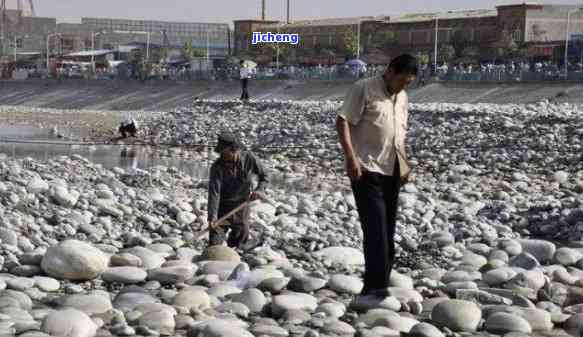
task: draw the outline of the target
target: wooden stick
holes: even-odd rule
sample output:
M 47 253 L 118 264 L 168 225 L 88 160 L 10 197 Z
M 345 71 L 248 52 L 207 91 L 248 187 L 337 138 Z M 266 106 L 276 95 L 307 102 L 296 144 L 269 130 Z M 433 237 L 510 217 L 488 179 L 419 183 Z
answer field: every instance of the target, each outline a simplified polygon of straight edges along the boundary
M 245 207 L 250 203 L 250 201 L 246 201 L 229 212 L 218 220 L 213 223 L 214 224 L 209 224 L 207 228 L 203 230 L 197 235 L 195 236 L 195 240 L 198 241 L 199 240 L 207 234 L 211 228 L 211 227 L 216 228 L 220 227 L 232 216 Z

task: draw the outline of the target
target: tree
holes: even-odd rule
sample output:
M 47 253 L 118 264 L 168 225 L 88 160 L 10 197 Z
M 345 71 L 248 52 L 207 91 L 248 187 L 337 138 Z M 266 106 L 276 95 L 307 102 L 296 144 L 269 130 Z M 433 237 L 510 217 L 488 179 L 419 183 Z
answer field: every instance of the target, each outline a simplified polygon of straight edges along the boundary
M 346 57 L 354 57 L 357 55 L 358 51 L 358 37 L 356 33 L 355 33 L 353 29 L 347 29 L 344 34 L 344 52 Z
M 451 45 L 447 44 L 441 46 L 438 52 L 438 57 L 441 62 L 446 62 L 450 61 L 455 58 L 456 54 L 455 48 Z
M 199 57 L 205 57 L 206 55 L 206 50 L 204 50 L 200 48 L 194 48 L 192 42 L 193 41 L 187 41 L 184 45 L 182 49 L 182 53 L 184 58 L 188 61 L 192 61 L 192 59 Z
M 461 55 L 464 58 L 474 59 L 479 58 L 480 54 L 479 48 L 475 46 L 468 46 L 463 49 Z
M 396 34 L 392 31 L 377 31 L 373 36 L 372 43 L 372 47 L 375 48 L 380 49 L 384 49 L 390 45 L 396 42 Z

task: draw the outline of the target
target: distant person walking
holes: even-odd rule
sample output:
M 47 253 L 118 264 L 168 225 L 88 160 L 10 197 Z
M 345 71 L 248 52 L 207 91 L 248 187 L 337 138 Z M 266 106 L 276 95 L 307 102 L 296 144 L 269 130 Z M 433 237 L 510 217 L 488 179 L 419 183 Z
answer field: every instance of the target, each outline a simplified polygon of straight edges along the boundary
M 405 153 L 405 137 L 408 114 L 408 97 L 404 89 L 415 80 L 418 70 L 416 57 L 408 55 L 402 55 L 393 59 L 383 75 L 361 80 L 355 83 L 347 94 L 336 122 L 337 129 L 345 157 L 346 167 L 355 199 L 364 236 L 363 242 L 365 261 L 364 286 L 361 294 L 386 297 L 395 254 L 394 239 L 399 190 L 402 184 L 408 182 L 410 169 Z
M 245 64 L 243 60 L 241 60 L 240 65 L 240 76 L 242 88 L 242 94 L 240 99 L 243 101 L 247 101 L 249 100 L 248 87 L 249 78 L 251 77 L 251 69 L 248 68 Z

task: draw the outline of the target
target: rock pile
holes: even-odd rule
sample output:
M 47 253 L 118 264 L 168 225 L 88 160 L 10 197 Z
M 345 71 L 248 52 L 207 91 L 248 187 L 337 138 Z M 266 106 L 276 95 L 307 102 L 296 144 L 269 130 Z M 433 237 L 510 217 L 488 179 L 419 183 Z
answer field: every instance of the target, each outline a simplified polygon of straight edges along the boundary
M 243 106 L 233 102 L 205 103 L 148 122 L 149 127 L 159 129 L 160 141 L 207 142 L 215 134 L 200 132 L 214 120 L 211 131 L 237 121 L 249 144 L 280 145 L 303 144 L 304 149 L 284 151 L 271 155 L 260 152 L 275 182 L 266 191 L 270 203 L 252 205 L 253 235 L 263 234 L 264 245 L 246 253 L 219 246 L 205 253 L 204 241 L 193 241 L 193 233 L 206 225 L 206 181 L 186 175 L 174 168 L 159 166 L 132 172 L 118 168 L 108 169 L 79 156 L 56 158 L 46 161 L 0 157 L 0 335 L 35 336 L 187 336 L 191 337 L 266 336 L 398 336 L 402 333 L 417 337 L 468 336 L 579 335 L 583 330 L 583 166 L 567 154 L 579 149 L 582 134 L 577 127 L 576 107 L 541 104 L 529 106 L 491 106 L 419 105 L 411 112 L 410 131 L 413 159 L 417 164 L 417 183 L 404 186 L 399 201 L 397 264 L 387 298 L 355 297 L 362 287 L 363 256 L 360 250 L 362 235 L 354 202 L 345 180 L 339 188 L 323 178 L 310 189 L 297 189 L 297 181 L 308 179 L 306 168 L 342 167 L 332 122 L 336 103 L 269 102 Z M 311 157 L 306 162 L 297 162 L 295 154 Z M 512 146 L 530 146 L 531 150 L 515 150 Z M 498 145 L 513 139 L 515 144 Z M 476 144 L 481 150 L 466 148 Z

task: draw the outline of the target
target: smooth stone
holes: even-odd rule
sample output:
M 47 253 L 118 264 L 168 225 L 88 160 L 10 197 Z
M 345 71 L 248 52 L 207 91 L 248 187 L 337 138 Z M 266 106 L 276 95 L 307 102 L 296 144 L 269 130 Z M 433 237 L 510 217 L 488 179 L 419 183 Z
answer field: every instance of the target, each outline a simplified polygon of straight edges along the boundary
M 532 329 L 529 323 L 523 318 L 519 316 L 508 313 L 498 312 L 493 314 L 488 317 L 485 323 L 485 329 L 489 332 L 499 334 L 504 334 L 510 332 L 521 332 L 529 334 L 532 333 Z
M 307 293 L 315 291 L 321 289 L 326 286 L 327 282 L 326 280 L 314 277 L 307 276 L 303 276 L 298 278 L 292 278 L 289 283 L 288 286 L 289 289 L 298 292 L 303 292 Z
M 510 268 L 506 267 L 494 269 L 483 274 L 483 281 L 487 283 L 490 286 L 498 286 L 504 283 L 509 281 L 517 275 L 516 271 Z
M 328 282 L 328 287 L 333 290 L 340 293 L 345 293 L 355 295 L 360 293 L 363 287 L 363 283 L 361 279 L 357 277 L 340 274 L 334 274 Z
M 228 295 L 229 299 L 234 302 L 241 303 L 247 306 L 252 313 L 258 313 L 262 312 L 264 308 L 267 303 L 265 296 L 260 290 L 253 288 L 246 290 L 239 294 Z
M 345 266 L 364 265 L 364 256 L 362 252 L 354 248 L 348 247 L 334 246 L 336 247 L 329 247 L 313 253 L 314 256 L 318 257 L 323 260 L 327 260 L 334 264 L 337 264 Z
M 510 259 L 509 264 L 510 267 L 517 267 L 529 270 L 532 269 L 536 268 L 540 266 L 540 264 L 536 258 L 531 254 L 525 252 L 518 255 L 517 255 Z
M 95 337 L 98 327 L 88 315 L 81 311 L 72 308 L 68 308 L 63 310 L 50 312 L 45 318 L 42 323 L 41 330 L 49 335 L 59 337 Z
M 114 308 L 118 309 L 124 312 L 132 311 L 138 306 L 144 304 L 151 304 L 160 302 L 160 300 L 146 293 L 142 292 L 127 292 L 125 293 L 121 293 L 117 295 L 113 303 Z
M 221 313 L 231 313 L 236 315 L 241 318 L 248 318 L 250 311 L 244 304 L 235 302 L 227 302 L 229 303 L 224 303 L 214 308 L 215 311 Z
M 392 271 L 390 276 L 390 280 L 389 282 L 391 287 L 406 289 L 414 289 L 414 284 L 413 280 L 409 276 L 401 274 L 395 271 Z
M 121 253 L 119 254 L 113 255 L 110 260 L 111 265 L 114 267 L 141 267 L 142 265 L 142 260 L 138 257 L 132 254 L 128 253 Z
M 165 258 L 160 254 L 149 249 L 142 247 L 136 246 L 138 247 L 133 247 L 127 250 L 127 253 L 131 254 L 138 257 L 142 262 L 142 267 L 147 270 L 161 267 L 164 262 L 165 262 Z
M 322 303 L 316 308 L 315 312 L 318 313 L 322 313 L 326 314 L 327 317 L 338 318 L 343 317 L 346 312 L 346 307 L 341 303 Z
M 331 320 L 333 321 L 326 322 L 322 328 L 324 332 L 341 336 L 350 336 L 355 335 L 356 331 L 352 326 L 345 322 L 338 320 Z
M 107 297 L 103 295 L 91 294 L 93 295 L 80 295 L 82 294 L 68 296 L 65 298 L 62 305 L 65 307 L 71 307 L 80 311 L 81 311 L 90 316 L 106 313 L 112 309 L 112 304 L 108 294 L 106 293 Z
M 58 246 L 49 247 L 43 259 L 41 265 L 42 269 L 50 276 L 59 279 L 82 281 L 94 279 L 106 270 L 110 259 L 102 252 L 98 249 L 84 242 L 73 240 L 68 240 L 60 243 Z
M 237 294 L 241 293 L 243 291 L 241 289 L 235 286 L 228 284 L 214 284 L 207 292 L 208 294 L 216 297 L 220 299 L 221 299 L 230 295 Z
M 203 256 L 204 260 L 215 261 L 239 262 L 242 260 L 241 259 L 238 253 L 233 249 L 227 246 L 219 245 L 208 247 Z
M 155 311 L 148 312 L 143 315 L 139 318 L 139 324 L 147 327 L 153 330 L 158 332 L 162 335 L 166 335 L 169 336 L 174 334 L 175 326 L 174 313 L 167 310 L 161 310 Z
M 519 240 L 523 250 L 524 251 L 531 254 L 542 264 L 549 262 L 553 259 L 556 251 L 556 245 L 551 242 L 542 240 L 537 240 L 527 239 L 525 240 Z
M 419 323 L 414 326 L 413 326 L 409 332 L 409 337 L 445 337 L 445 336 L 438 328 L 431 324 L 427 323 Z
M 193 278 L 196 272 L 197 268 L 195 265 L 191 264 L 178 265 L 178 266 L 150 269 L 148 272 L 148 279 L 160 282 L 162 284 L 174 284 L 184 282 Z
M 579 260 L 583 259 L 583 253 L 577 250 L 565 247 L 557 249 L 553 260 L 554 262 L 564 266 L 571 266 L 576 264 Z
M 278 326 L 261 324 L 255 324 L 250 330 L 251 333 L 256 336 L 275 337 L 288 337 L 289 335 L 289 331 Z
M 120 267 L 112 267 L 106 270 L 101 276 L 104 281 L 111 283 L 115 282 L 125 284 L 133 284 L 137 283 L 144 282 L 148 274 L 145 270 L 137 267 L 125 266 Z
M 385 309 L 393 311 L 399 311 L 402 305 L 400 301 L 395 297 L 391 296 L 384 298 L 380 298 L 376 296 L 370 295 L 363 296 L 357 296 L 351 303 L 349 307 L 358 312 L 366 312 L 370 310 L 377 309 Z
M 211 307 L 210 299 L 207 293 L 203 291 L 194 289 L 185 288 L 178 293 L 172 300 L 172 304 L 176 306 L 181 306 L 186 308 L 190 310 L 194 309 L 203 310 Z
M 306 294 L 298 293 L 290 293 L 292 292 L 281 295 L 278 295 L 273 298 L 272 307 L 273 314 L 277 317 L 281 317 L 285 311 L 296 309 L 312 312 L 317 308 L 318 304 L 317 299 L 312 296 Z
M 461 300 L 447 300 L 437 304 L 433 309 L 431 315 L 431 320 L 440 326 L 445 327 L 457 332 L 463 331 L 464 332 L 473 332 L 477 330 L 480 321 L 482 317 L 482 313 L 479 307 L 475 303 Z
M 204 275 L 213 274 L 218 275 L 220 280 L 224 281 L 228 279 L 228 278 L 239 264 L 239 262 L 231 261 L 208 261 L 203 264 L 200 269 L 199 273 Z
M 281 277 L 276 277 L 272 278 L 264 279 L 258 286 L 259 289 L 272 293 L 279 293 L 285 288 L 286 288 L 290 280 L 289 278 Z

